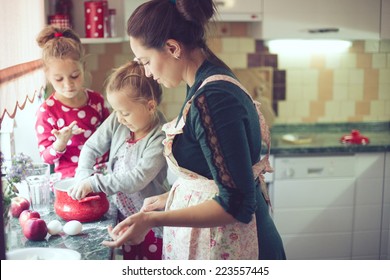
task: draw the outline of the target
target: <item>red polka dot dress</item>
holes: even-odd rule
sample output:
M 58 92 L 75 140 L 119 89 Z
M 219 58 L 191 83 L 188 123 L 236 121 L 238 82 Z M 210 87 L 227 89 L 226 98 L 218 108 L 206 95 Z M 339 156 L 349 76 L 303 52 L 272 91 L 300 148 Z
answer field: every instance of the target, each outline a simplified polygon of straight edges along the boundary
M 39 108 L 37 112 L 37 118 L 35 126 L 38 142 L 39 152 L 43 161 L 49 164 L 54 164 L 54 169 L 56 173 L 60 173 L 62 178 L 73 177 L 77 166 L 80 152 L 85 142 L 95 131 L 102 122 L 109 116 L 110 112 L 105 106 L 103 96 L 97 92 L 87 89 L 85 91 L 88 98 L 87 104 L 79 108 L 74 108 L 67 106 L 62 103 L 52 94 Z M 56 137 L 50 132 L 54 129 L 59 130 L 66 126 L 70 125 L 73 121 L 77 121 L 76 127 L 82 128 L 86 131 L 78 135 L 73 135 L 67 144 L 66 149 L 62 152 L 56 152 L 53 147 Z M 104 157 L 97 159 L 97 163 L 103 162 L 107 160 L 107 154 Z

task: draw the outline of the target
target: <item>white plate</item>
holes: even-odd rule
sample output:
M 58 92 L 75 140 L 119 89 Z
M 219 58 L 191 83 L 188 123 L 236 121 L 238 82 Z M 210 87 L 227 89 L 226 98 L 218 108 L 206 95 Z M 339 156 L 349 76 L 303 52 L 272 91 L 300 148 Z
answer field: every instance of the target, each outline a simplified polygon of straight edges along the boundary
M 308 144 L 312 142 L 312 138 L 310 136 L 304 135 L 288 134 L 286 134 L 282 136 L 282 139 L 287 142 L 295 144 Z
M 54 248 L 24 248 L 22 249 L 17 249 L 10 251 L 6 253 L 6 259 L 11 260 L 81 260 L 81 254 L 76 251 L 68 249 Z

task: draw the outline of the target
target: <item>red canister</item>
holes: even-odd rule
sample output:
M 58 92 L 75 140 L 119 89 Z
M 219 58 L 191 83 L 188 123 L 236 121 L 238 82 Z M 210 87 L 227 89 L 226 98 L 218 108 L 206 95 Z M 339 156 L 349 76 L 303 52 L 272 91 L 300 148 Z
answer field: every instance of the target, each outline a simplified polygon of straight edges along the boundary
M 71 28 L 70 21 L 70 19 L 68 15 L 58 14 L 53 15 L 49 16 L 49 24 L 61 28 Z
M 108 33 L 107 27 L 108 23 L 108 1 L 84 1 L 85 15 L 85 32 L 87 38 L 101 38 L 108 37 L 107 33 Z

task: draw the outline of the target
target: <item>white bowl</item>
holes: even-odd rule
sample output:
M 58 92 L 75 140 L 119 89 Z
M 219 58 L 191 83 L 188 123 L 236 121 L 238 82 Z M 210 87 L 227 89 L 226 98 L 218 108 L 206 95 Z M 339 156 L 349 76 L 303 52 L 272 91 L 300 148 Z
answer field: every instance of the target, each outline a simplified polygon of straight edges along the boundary
M 17 249 L 10 251 L 6 253 L 6 259 L 9 260 L 80 260 L 82 255 L 78 252 L 73 250 L 60 248 L 32 247 L 33 248 L 27 248 Z

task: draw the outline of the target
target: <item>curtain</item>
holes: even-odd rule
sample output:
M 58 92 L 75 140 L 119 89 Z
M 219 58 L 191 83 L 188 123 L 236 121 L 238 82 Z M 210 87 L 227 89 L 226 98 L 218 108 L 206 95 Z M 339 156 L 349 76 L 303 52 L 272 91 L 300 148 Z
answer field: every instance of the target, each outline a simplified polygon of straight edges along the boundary
M 36 38 L 38 34 L 45 25 L 45 0 L 26 0 L 8 1 L 0 0 L 0 8 L 2 15 L 0 18 L 0 36 L 2 43 L 0 46 L 0 124 L 6 114 L 13 118 L 16 113 L 18 108 L 23 109 L 27 102 L 33 102 L 36 96 L 43 93 L 46 83 L 41 60 L 41 51 L 36 42 Z

